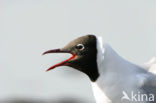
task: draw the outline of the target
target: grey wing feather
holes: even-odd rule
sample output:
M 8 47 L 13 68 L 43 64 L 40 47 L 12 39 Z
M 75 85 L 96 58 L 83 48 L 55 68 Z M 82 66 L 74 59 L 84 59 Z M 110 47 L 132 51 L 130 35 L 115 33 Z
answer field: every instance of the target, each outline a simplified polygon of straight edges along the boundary
M 149 94 L 150 94 L 150 93 L 155 95 L 156 97 L 156 57 L 153 57 L 151 60 L 143 65 L 141 66 L 148 71 L 148 77 L 146 81 L 144 86 L 142 87 L 145 92 Z M 151 102 L 154 103 L 156 103 L 156 99 L 155 102 Z

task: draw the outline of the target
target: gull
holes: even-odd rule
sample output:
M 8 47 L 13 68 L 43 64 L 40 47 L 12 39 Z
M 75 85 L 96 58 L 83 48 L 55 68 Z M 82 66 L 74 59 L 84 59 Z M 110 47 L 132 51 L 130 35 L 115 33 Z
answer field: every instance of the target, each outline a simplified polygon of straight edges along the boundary
M 72 56 L 68 59 L 61 62 L 55 65 L 46 70 L 48 71 L 60 66 L 68 66 L 80 71 L 88 76 L 90 80 L 92 87 L 94 96 L 96 100 L 96 103 L 156 103 L 156 98 L 155 100 L 156 92 L 156 58 L 154 57 L 153 59 L 146 63 L 142 65 L 138 65 L 130 62 L 119 55 L 112 49 L 110 45 L 103 41 L 102 38 L 94 35 L 85 35 L 74 40 L 69 43 L 64 47 L 59 49 L 55 49 L 49 50 L 43 53 L 43 54 L 54 53 L 70 53 Z

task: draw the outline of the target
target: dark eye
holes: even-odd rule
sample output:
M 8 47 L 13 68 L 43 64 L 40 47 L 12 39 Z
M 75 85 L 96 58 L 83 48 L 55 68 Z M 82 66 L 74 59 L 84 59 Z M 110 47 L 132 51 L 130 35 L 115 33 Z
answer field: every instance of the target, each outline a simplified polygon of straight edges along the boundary
M 76 47 L 76 49 L 83 50 L 84 49 L 84 45 L 82 44 L 78 44 Z

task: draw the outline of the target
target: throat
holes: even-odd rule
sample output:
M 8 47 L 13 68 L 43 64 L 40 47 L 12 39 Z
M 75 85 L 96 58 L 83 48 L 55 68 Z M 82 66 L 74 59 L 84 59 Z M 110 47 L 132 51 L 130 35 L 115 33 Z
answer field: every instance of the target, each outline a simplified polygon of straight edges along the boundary
M 98 62 L 95 61 L 91 62 L 88 64 L 86 68 L 87 68 L 89 69 L 85 69 L 84 73 L 87 74 L 91 81 L 94 82 L 98 79 L 99 75 L 97 67 L 97 63 Z M 96 60 L 96 59 L 95 58 L 95 60 Z
M 93 92 L 96 102 L 97 103 L 111 103 L 111 101 L 101 88 L 94 82 L 91 82 Z

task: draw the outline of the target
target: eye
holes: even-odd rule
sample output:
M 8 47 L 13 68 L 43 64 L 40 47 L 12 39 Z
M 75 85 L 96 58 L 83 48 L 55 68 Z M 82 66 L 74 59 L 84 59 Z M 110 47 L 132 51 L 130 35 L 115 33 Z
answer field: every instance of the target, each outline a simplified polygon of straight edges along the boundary
M 84 45 L 82 44 L 78 44 L 76 47 L 76 49 L 83 50 L 84 49 Z

